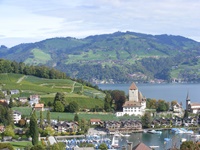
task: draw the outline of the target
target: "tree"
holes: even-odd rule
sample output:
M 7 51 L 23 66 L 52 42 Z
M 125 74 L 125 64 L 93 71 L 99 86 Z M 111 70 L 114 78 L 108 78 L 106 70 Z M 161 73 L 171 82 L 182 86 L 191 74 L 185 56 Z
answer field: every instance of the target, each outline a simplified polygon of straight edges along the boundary
M 40 111 L 40 128 L 44 127 L 43 126 L 43 122 L 44 120 L 43 115 L 43 111 Z
M 78 104 L 74 101 L 72 102 L 70 102 L 67 108 L 68 111 L 71 112 L 76 112 L 80 109 L 79 108 Z
M 50 146 L 49 149 L 50 150 L 65 150 L 66 148 L 65 149 L 65 144 L 61 142 L 57 143 L 56 143 Z
M 10 98 L 9 105 L 8 104 L 9 108 L 11 108 L 13 107 L 13 100 L 14 99 Z
M 107 150 L 108 148 L 106 144 L 105 143 L 101 143 L 99 146 L 99 149 L 102 150 Z
M 126 98 L 125 93 L 126 92 L 118 90 L 114 90 L 111 92 L 111 96 L 115 103 L 115 106 L 117 111 L 121 111 L 123 108 L 122 107 L 125 102 Z
M 111 95 L 108 93 L 107 92 L 104 100 L 104 110 L 108 112 L 111 111 L 112 101 Z
M 63 112 L 64 110 L 64 105 L 60 102 L 62 101 L 56 101 L 54 105 L 54 111 L 57 112 Z
M 10 150 L 14 150 L 13 146 L 9 143 L 0 143 L 0 149 L 1 149 L 4 150 L 2 149 Z
M 30 150 L 45 150 L 45 148 L 41 145 L 34 145 L 33 148 L 32 146 Z
M 54 105 L 56 101 L 60 101 L 65 107 L 65 98 L 64 93 L 57 92 L 54 99 Z
M 4 93 L 1 91 L 0 92 L 0 99 L 4 99 L 5 97 Z
M 6 127 L 4 132 L 3 133 L 4 136 L 9 136 L 14 137 L 15 135 L 13 127 L 9 125 L 9 126 Z
M 24 127 L 26 125 L 26 121 L 24 119 L 20 119 L 18 123 L 20 127 Z
M 149 113 L 145 113 L 144 116 L 141 117 L 142 126 L 145 128 L 150 128 L 151 127 L 152 119 L 151 114 Z
M 38 130 L 37 119 L 35 110 L 34 110 L 31 116 L 30 121 L 30 134 L 32 138 L 32 143 L 34 146 L 38 144 L 38 138 L 39 134 Z
M 147 98 L 146 105 L 147 108 L 150 109 L 157 109 L 157 104 L 156 106 L 157 102 L 156 99 L 151 99 Z
M 74 116 L 74 121 L 79 122 L 79 118 L 77 112 Z
M 199 150 L 200 146 L 200 144 L 196 143 L 195 143 L 192 141 L 186 141 L 182 143 L 180 147 L 180 150 Z
M 51 123 L 50 111 L 48 109 L 47 114 L 47 118 L 46 116 L 47 120 L 47 124 L 50 125 Z
M 188 118 L 189 114 L 187 109 L 186 111 L 185 109 L 184 118 Z
M 169 104 L 163 100 L 158 100 L 158 101 L 157 105 L 158 103 L 157 107 L 157 111 L 168 111 L 169 109 Z

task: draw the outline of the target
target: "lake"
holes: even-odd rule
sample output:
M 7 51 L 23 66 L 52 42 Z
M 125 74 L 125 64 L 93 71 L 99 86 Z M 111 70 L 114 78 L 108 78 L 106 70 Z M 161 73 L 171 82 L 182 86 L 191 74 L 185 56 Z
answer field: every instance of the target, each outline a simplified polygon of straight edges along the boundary
M 191 100 L 191 102 L 200 102 L 200 84 L 180 84 L 176 83 L 178 84 L 136 84 L 136 85 L 141 92 L 143 96 L 144 96 L 147 98 L 162 99 L 168 101 L 177 100 L 179 103 L 182 102 L 184 109 L 185 107 L 185 103 L 187 95 L 188 91 L 189 92 L 189 96 Z M 98 84 L 99 88 L 103 90 L 121 90 L 125 92 L 128 96 L 128 91 L 131 84 Z
M 139 142 L 143 142 L 145 145 L 150 146 L 158 146 L 160 147 L 155 149 L 157 150 L 161 150 L 168 149 L 176 145 L 178 149 L 179 148 L 181 144 L 181 139 L 184 138 L 187 140 L 193 140 L 195 139 L 191 138 L 191 134 L 176 134 L 171 132 L 171 130 L 164 130 L 163 129 L 162 134 L 158 134 L 144 133 L 132 133 L 130 137 L 126 138 L 127 137 L 122 137 L 119 143 L 120 145 L 121 146 L 126 145 L 127 141 L 128 139 L 128 141 L 133 143 L 133 146 L 137 145 Z M 165 143 L 164 138 L 168 138 L 171 140 Z

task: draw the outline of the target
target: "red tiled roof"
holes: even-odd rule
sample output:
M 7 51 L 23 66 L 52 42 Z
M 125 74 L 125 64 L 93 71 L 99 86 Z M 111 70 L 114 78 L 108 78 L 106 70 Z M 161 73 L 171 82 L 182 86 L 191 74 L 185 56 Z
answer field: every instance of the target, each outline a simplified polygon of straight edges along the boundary
M 123 106 L 124 107 L 133 107 L 133 106 L 137 107 L 141 107 L 141 103 L 140 102 L 130 101 L 126 101 Z
M 44 104 L 35 104 L 35 108 L 43 108 L 44 106 Z
M 141 142 L 134 147 L 133 148 L 132 150 L 151 150 L 149 147 L 144 144 L 144 143 Z
M 102 120 L 100 119 L 90 119 L 90 122 L 100 122 Z
M 138 89 L 134 82 L 133 82 L 130 87 L 129 90 L 134 90 Z
M 194 106 L 200 106 L 200 103 L 192 103 L 189 105 Z

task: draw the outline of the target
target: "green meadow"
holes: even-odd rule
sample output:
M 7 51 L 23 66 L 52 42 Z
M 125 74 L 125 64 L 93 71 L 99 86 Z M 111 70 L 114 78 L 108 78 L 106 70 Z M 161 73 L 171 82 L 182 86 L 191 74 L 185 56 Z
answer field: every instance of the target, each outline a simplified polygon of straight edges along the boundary
M 41 102 L 47 105 L 49 101 L 50 102 L 53 102 L 56 93 L 59 92 L 63 92 L 65 95 L 66 104 L 71 103 L 69 102 L 74 101 L 78 103 L 80 108 L 93 108 L 96 106 L 103 107 L 103 102 L 105 95 L 104 93 L 95 89 L 88 87 L 76 82 L 69 79 L 49 79 L 39 78 L 34 76 L 30 76 L 19 74 L 11 74 L 3 73 L 5 74 L 0 74 L 0 86 L 1 90 L 15 90 L 15 89 L 20 91 L 20 93 L 16 95 L 12 95 L 13 98 L 18 97 L 28 97 L 33 94 L 39 94 L 41 98 Z

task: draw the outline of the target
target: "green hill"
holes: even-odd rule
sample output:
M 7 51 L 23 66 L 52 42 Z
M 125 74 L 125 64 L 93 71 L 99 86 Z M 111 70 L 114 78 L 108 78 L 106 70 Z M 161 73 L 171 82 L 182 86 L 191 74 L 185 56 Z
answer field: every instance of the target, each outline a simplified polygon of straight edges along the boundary
M 115 32 L 117 33 L 91 36 L 82 39 L 78 39 L 69 37 L 65 38 L 53 38 L 34 43 L 22 44 L 9 48 L 2 46 L 0 48 L 0 57 L 25 63 L 31 65 L 44 65 L 52 67 L 67 73 L 70 77 L 77 78 L 81 78 L 88 81 L 107 80 L 111 80 L 117 82 L 127 82 L 133 80 L 142 81 L 146 81 L 157 78 L 158 79 L 170 80 L 172 78 L 181 78 L 182 80 L 195 81 L 199 79 L 194 77 L 195 67 L 191 67 L 191 62 L 196 61 L 198 66 L 200 63 L 195 59 L 199 59 L 200 53 L 200 43 L 190 39 L 181 36 L 165 35 L 151 35 L 132 32 Z M 188 69 L 193 71 L 189 74 L 185 73 Z M 173 70 L 174 66 L 178 67 L 178 70 Z M 200 76 L 198 72 L 196 76 Z
M 76 101 L 79 104 L 80 108 L 93 108 L 96 106 L 103 107 L 103 100 L 105 96 L 104 93 L 101 92 L 95 89 L 88 87 L 76 82 L 69 79 L 48 79 L 40 78 L 32 76 L 19 74 L 5 73 L 4 74 L 0 74 L 0 82 L 1 90 L 16 90 L 16 89 L 20 91 L 20 93 L 16 95 L 11 95 L 14 97 L 28 97 L 32 94 L 39 94 L 41 97 L 41 101 L 46 104 L 50 101 L 51 102 L 53 102 L 55 95 L 57 92 L 61 92 L 65 93 L 66 104 L 72 101 Z

